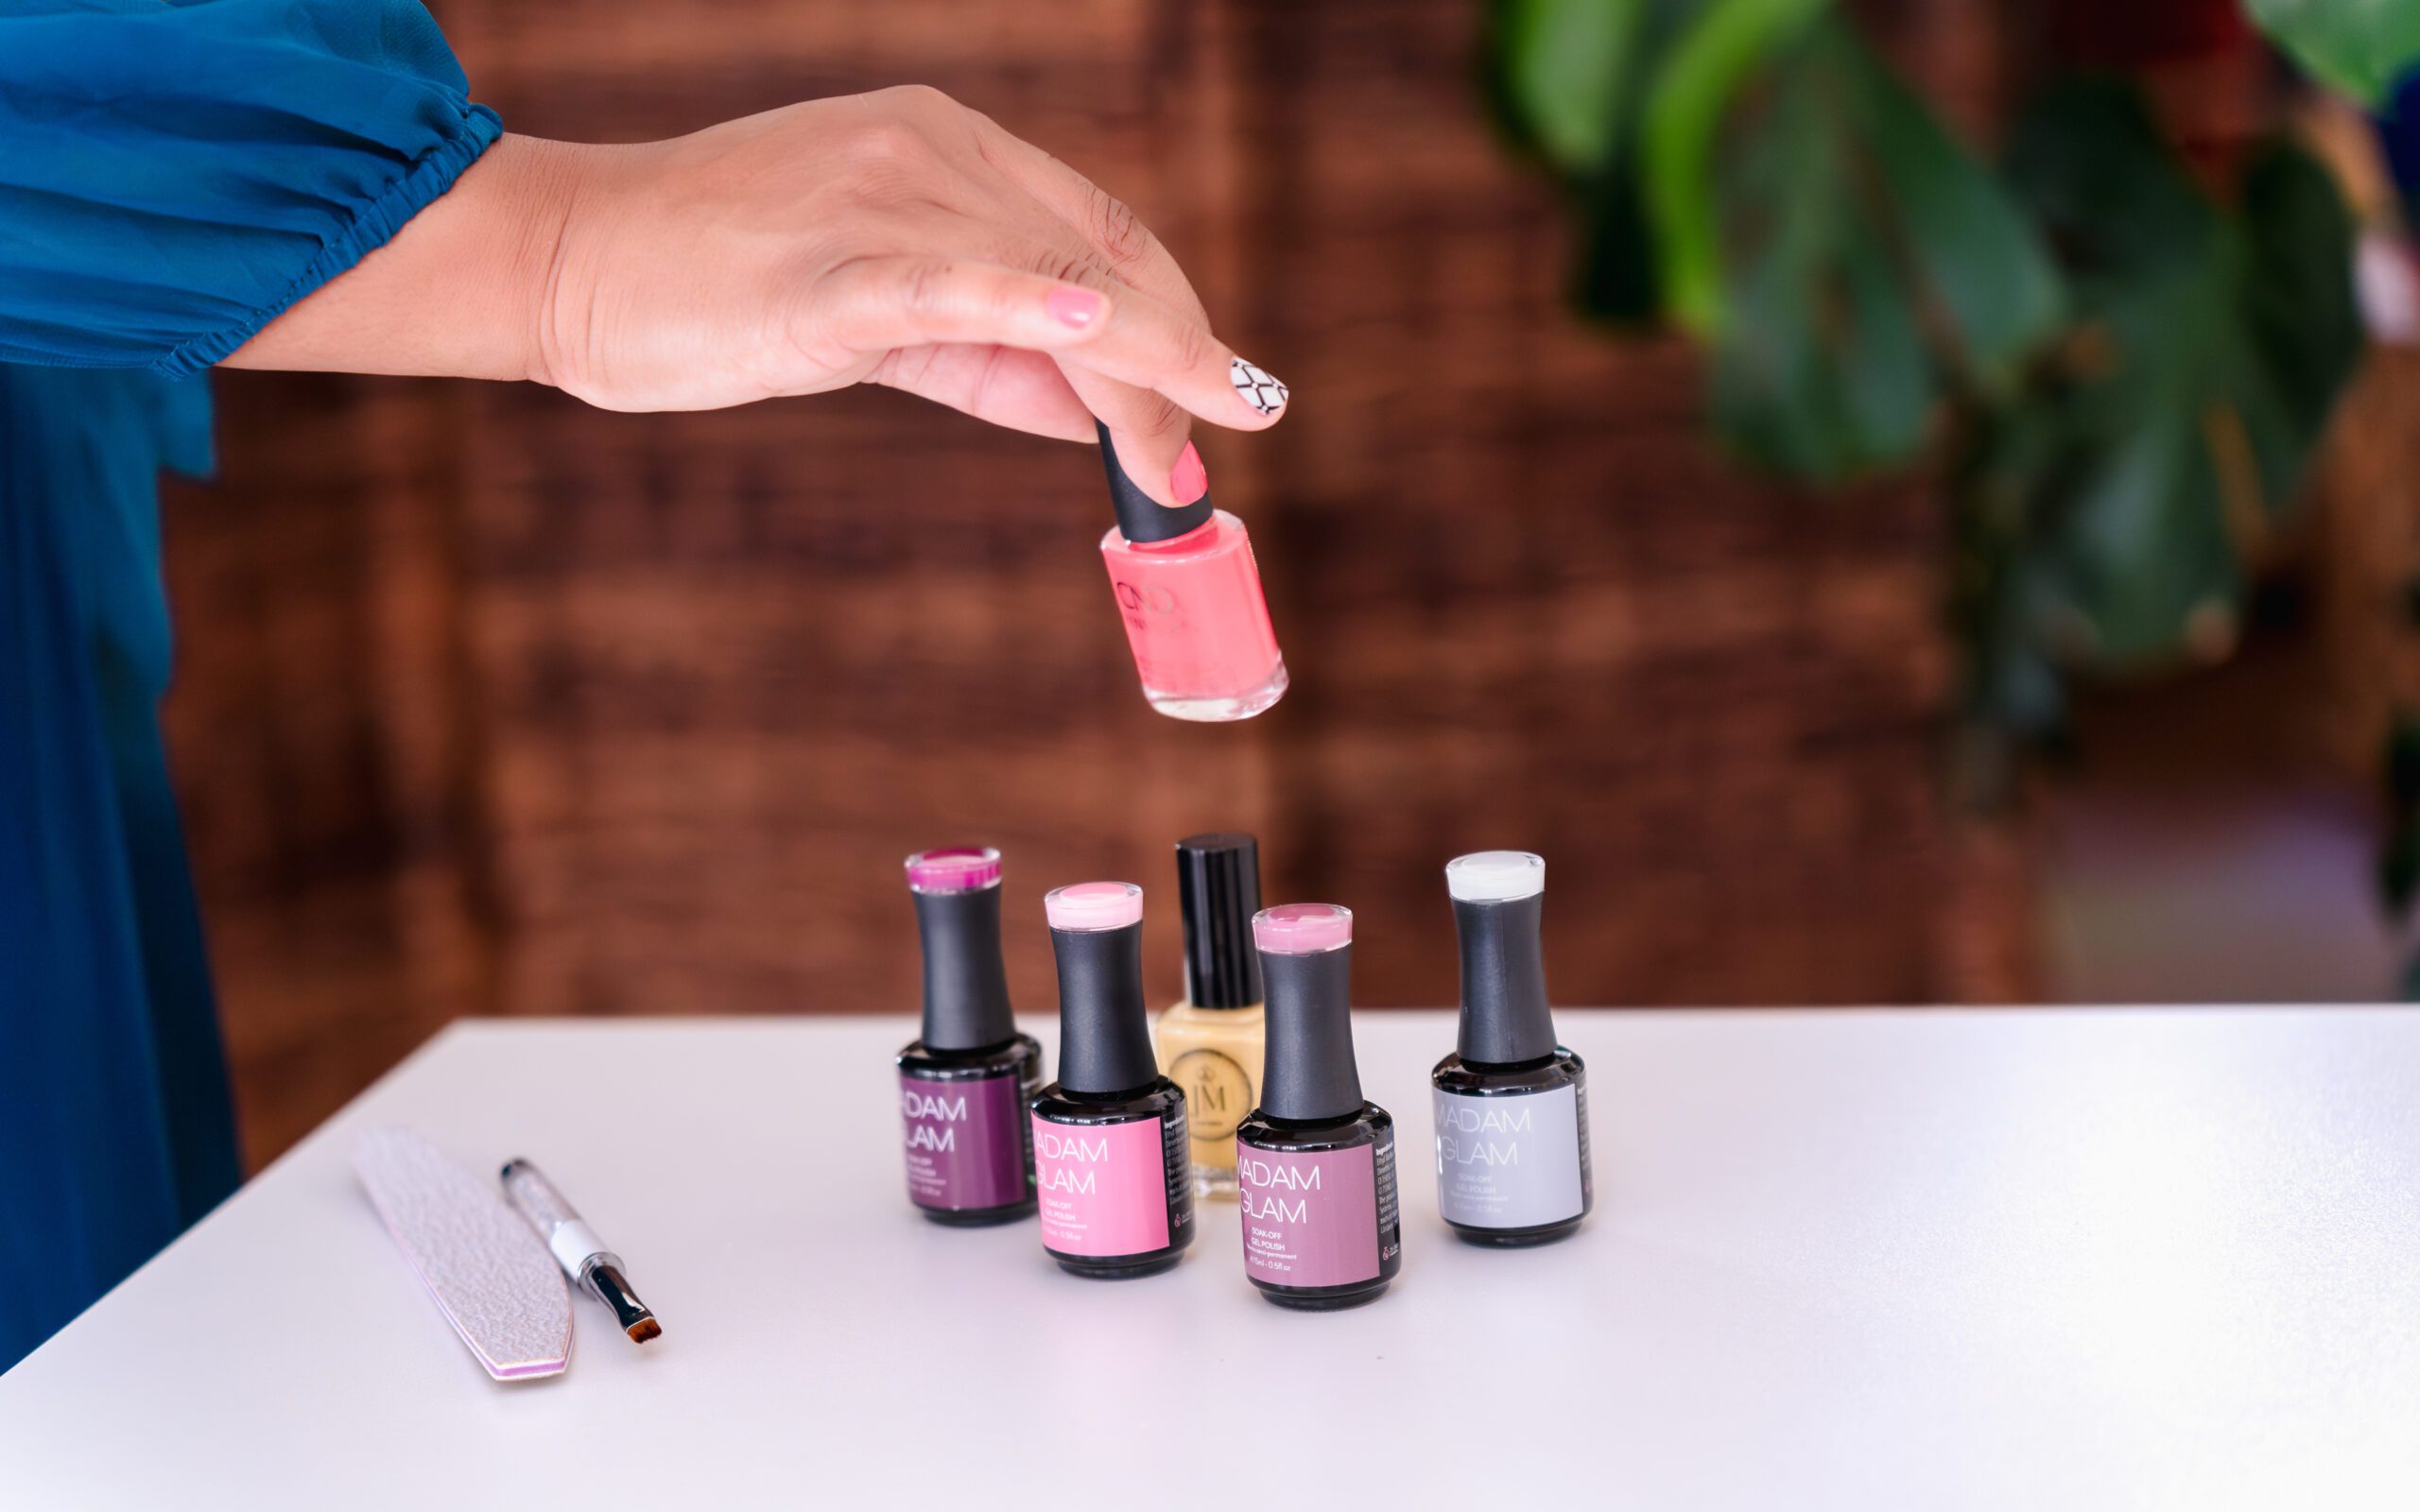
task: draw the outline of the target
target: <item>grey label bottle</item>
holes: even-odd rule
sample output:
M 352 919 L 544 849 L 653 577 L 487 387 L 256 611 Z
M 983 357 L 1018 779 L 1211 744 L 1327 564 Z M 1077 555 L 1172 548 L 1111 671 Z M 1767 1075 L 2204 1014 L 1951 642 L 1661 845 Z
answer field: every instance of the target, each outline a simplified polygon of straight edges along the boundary
M 1584 1066 L 1580 1057 L 1557 1044 L 1544 982 L 1542 921 L 1545 863 L 1533 853 L 1491 850 L 1457 858 L 1445 868 L 1461 950 L 1461 1003 L 1457 1050 L 1439 1062 L 1431 1077 L 1441 1214 L 1460 1237 L 1483 1246 L 1516 1246 L 1550 1242 L 1575 1232 L 1593 1202 Z

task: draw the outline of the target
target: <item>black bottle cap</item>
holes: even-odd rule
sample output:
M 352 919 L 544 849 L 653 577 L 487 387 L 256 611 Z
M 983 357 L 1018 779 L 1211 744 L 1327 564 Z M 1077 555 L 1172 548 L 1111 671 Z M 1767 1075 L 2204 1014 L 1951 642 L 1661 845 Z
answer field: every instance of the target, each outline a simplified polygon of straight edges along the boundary
M 1272 1118 L 1317 1122 L 1351 1118 L 1364 1106 L 1350 1024 L 1350 911 L 1330 904 L 1298 904 L 1269 910 L 1254 919 L 1268 988 L 1265 1065 L 1259 1112 Z
M 983 1049 L 1010 1041 L 1016 1034 L 1007 985 L 1001 942 L 999 852 L 994 850 L 969 848 L 921 852 L 907 859 L 906 867 L 919 921 L 924 971 L 922 1042 L 930 1049 L 951 1051 Z
M 1491 851 L 1459 857 L 1445 868 L 1461 944 L 1461 1000 L 1457 1052 L 1465 1062 L 1486 1065 L 1514 1064 L 1549 1057 L 1556 1052 L 1556 1039 L 1545 986 L 1542 936 L 1544 861 L 1527 852 Z
M 1121 535 L 1131 543 L 1146 543 L 1171 540 L 1199 528 L 1212 518 L 1213 506 L 1207 491 L 1200 499 L 1177 508 L 1164 507 L 1138 489 L 1127 475 L 1114 449 L 1108 428 L 1097 421 L 1099 448 Z
M 1184 978 L 1187 1002 L 1205 1008 L 1240 1008 L 1263 1002 L 1261 959 L 1253 938 L 1253 921 L 1262 903 L 1256 839 L 1246 833 L 1214 833 L 1190 835 L 1177 842 L 1176 856 L 1184 948 Z
M 1159 1074 L 1150 1041 L 1140 964 L 1141 888 L 1130 884 L 1092 883 L 1053 890 L 1046 899 L 1060 982 L 1061 1037 L 1058 1083 L 1064 1091 L 1092 1094 L 1128 1093 L 1150 1086 Z

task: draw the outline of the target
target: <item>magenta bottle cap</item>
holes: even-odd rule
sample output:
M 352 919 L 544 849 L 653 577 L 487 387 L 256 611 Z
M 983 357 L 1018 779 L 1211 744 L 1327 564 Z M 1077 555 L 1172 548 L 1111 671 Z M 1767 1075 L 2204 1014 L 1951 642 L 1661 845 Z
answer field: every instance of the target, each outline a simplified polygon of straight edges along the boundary
M 971 891 L 995 885 L 1002 876 L 1001 854 L 995 848 L 949 848 L 918 852 L 908 857 L 905 864 L 908 886 L 919 893 L 950 893 Z

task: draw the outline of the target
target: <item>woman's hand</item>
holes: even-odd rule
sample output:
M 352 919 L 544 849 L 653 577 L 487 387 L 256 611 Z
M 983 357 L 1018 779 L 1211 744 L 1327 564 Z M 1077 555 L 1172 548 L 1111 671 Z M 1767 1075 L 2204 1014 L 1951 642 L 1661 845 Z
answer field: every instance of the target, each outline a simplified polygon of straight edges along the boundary
M 1207 487 L 1187 438 L 1187 414 L 1236 429 L 1263 429 L 1282 415 L 1287 390 L 1219 342 L 1183 271 L 1132 212 L 1063 164 L 934 91 L 912 87 L 798 105 L 657 145 L 582 147 L 509 136 L 381 250 L 282 316 L 231 359 L 233 365 L 533 378 L 611 409 L 703 409 L 872 381 L 905 389 L 1005 426 L 1076 440 L 1092 439 L 1094 415 L 1107 423 L 1133 481 L 1164 504 L 1189 502 Z

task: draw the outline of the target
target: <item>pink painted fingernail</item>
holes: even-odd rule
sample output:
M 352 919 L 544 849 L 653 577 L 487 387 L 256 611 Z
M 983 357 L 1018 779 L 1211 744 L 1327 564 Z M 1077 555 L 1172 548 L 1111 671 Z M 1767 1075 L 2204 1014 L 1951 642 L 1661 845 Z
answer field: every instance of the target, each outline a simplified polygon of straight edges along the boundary
M 1046 298 L 1046 308 L 1050 316 L 1063 325 L 1079 329 L 1089 327 L 1100 317 L 1105 301 L 1098 292 L 1082 287 L 1063 286 L 1052 290 Z
M 1206 471 L 1194 444 L 1189 440 L 1171 471 L 1169 481 L 1173 495 L 1182 504 L 1190 504 L 1201 498 L 1208 490 Z

